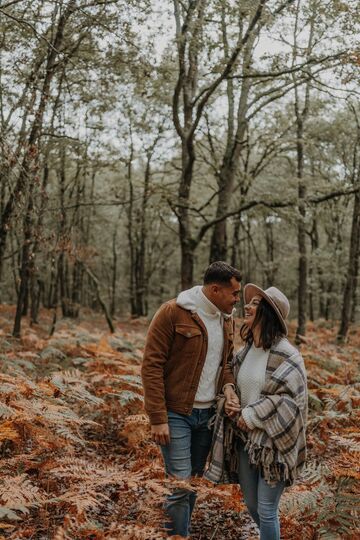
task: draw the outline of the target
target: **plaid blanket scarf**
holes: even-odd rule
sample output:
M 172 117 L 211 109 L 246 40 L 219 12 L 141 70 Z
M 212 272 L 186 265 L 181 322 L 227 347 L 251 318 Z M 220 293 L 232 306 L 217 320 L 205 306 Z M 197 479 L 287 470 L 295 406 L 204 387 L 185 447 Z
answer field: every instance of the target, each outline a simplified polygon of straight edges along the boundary
M 232 421 L 227 418 L 224 412 L 224 395 L 218 398 L 216 415 L 213 419 L 214 432 L 208 467 L 204 475 L 206 479 L 216 483 L 237 483 L 237 453 L 236 448 L 237 440 L 241 439 L 249 456 L 250 463 L 259 468 L 266 482 L 270 484 L 283 480 L 288 486 L 294 482 L 306 459 L 306 436 L 305 431 L 307 415 L 307 383 L 304 363 L 301 355 L 289 342 L 286 338 L 282 338 L 270 349 L 265 376 L 265 383 L 259 400 L 250 405 L 263 423 L 264 429 L 254 429 L 247 433 L 240 431 Z M 242 363 L 250 347 L 247 345 L 234 356 L 232 367 L 236 381 Z

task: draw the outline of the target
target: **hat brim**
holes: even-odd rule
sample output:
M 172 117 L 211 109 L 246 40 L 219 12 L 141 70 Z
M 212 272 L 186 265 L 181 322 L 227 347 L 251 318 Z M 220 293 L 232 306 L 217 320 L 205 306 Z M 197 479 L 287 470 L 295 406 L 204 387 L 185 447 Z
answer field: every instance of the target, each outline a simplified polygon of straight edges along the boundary
M 246 304 L 250 302 L 254 295 L 259 295 L 267 301 L 271 306 L 274 310 L 277 315 L 286 336 L 288 335 L 288 328 L 286 323 L 284 319 L 276 305 L 270 297 L 266 293 L 264 290 L 254 284 L 250 283 L 244 286 L 244 300 Z

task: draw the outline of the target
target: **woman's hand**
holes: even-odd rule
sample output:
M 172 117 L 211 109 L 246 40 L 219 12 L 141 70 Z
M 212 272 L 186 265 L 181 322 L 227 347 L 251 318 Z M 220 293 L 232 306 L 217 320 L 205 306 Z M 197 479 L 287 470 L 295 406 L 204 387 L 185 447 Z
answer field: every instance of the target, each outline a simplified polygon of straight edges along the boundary
M 225 401 L 224 408 L 225 414 L 226 414 L 231 418 L 233 418 L 240 413 L 240 406 L 239 399 L 232 386 L 226 386 L 224 389 Z
M 250 430 L 245 421 L 242 415 L 241 414 L 237 422 L 237 427 L 240 429 L 245 432 L 249 432 Z

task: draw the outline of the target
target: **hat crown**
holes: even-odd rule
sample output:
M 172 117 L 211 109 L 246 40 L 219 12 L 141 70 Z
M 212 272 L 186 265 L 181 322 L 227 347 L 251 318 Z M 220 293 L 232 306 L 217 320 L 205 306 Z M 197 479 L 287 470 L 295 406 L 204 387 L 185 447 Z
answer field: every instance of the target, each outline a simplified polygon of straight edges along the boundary
M 277 288 L 272 286 L 265 290 L 264 291 L 269 298 L 271 299 L 278 309 L 283 318 L 286 319 L 288 316 L 290 309 L 290 305 L 288 300 L 286 296 Z

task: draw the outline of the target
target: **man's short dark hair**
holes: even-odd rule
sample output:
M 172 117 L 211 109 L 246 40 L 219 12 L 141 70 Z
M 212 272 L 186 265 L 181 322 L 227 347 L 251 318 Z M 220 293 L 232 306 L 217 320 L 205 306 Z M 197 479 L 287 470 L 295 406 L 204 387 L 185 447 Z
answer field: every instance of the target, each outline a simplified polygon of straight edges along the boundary
M 233 277 L 239 282 L 241 281 L 242 277 L 239 271 L 227 263 L 223 261 L 215 261 L 207 268 L 205 272 L 203 281 L 204 285 L 215 283 L 228 284 Z

